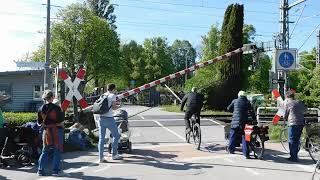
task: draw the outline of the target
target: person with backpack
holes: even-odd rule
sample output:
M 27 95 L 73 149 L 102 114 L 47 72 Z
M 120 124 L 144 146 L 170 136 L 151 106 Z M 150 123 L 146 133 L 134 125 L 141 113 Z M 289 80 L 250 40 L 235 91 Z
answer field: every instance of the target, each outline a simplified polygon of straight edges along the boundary
M 118 145 L 120 137 L 120 135 L 114 118 L 114 114 L 113 110 L 117 109 L 121 106 L 117 104 L 116 99 L 116 95 L 114 94 L 116 90 L 116 85 L 114 84 L 108 84 L 107 87 L 107 92 L 102 95 L 94 104 L 93 107 L 94 117 L 95 121 L 97 121 L 99 125 L 99 141 L 98 145 L 99 157 L 99 163 L 106 163 L 107 161 L 104 157 L 104 151 L 105 139 L 106 131 L 107 127 L 109 129 L 111 133 L 113 138 L 112 149 L 112 159 L 115 160 L 121 160 L 122 158 L 123 157 L 118 154 Z
M 43 133 L 42 137 L 43 141 L 43 147 L 42 152 L 38 161 L 38 170 L 37 174 L 40 176 L 46 175 L 44 173 L 44 167 L 47 162 L 48 158 L 49 152 L 53 152 L 53 160 L 52 158 L 53 168 L 52 175 L 55 176 L 64 175 L 60 167 L 61 153 L 63 150 L 63 139 L 64 133 L 63 126 L 62 122 L 64 121 L 64 114 L 61 109 L 58 105 L 53 104 L 54 96 L 52 90 L 45 90 L 42 97 L 45 103 L 39 108 L 38 113 L 38 122 L 43 128 Z

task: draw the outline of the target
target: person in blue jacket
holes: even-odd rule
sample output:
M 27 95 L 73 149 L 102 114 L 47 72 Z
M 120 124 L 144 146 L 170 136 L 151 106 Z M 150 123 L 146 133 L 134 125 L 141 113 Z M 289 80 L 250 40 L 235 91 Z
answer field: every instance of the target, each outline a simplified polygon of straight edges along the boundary
M 239 91 L 238 96 L 238 98 L 233 100 L 229 106 L 227 107 L 228 111 L 233 112 L 231 125 L 230 129 L 229 144 L 227 148 L 228 152 L 232 154 L 234 154 L 236 144 L 237 140 L 236 138 L 238 137 L 242 137 L 242 151 L 244 156 L 249 159 L 250 158 L 249 153 L 248 145 L 245 140 L 244 133 L 245 124 L 251 123 L 248 117 L 250 113 L 252 117 L 252 120 L 255 120 L 253 109 L 249 100 L 247 99 L 245 91 Z

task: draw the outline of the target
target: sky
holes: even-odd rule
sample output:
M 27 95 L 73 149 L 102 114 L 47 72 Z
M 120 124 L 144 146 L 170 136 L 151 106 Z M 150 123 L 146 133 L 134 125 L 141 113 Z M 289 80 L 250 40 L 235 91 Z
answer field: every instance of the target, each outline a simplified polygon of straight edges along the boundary
M 111 0 L 111 3 L 115 4 L 115 10 L 117 31 L 123 43 L 134 40 L 142 44 L 145 38 L 149 38 L 159 36 L 167 38 L 169 45 L 177 39 L 190 41 L 195 48 L 201 46 L 201 37 L 207 33 L 212 25 L 217 25 L 221 26 L 223 20 L 224 12 L 227 6 L 232 3 L 244 4 L 244 22 L 247 24 L 252 24 L 256 29 L 255 41 L 260 42 L 272 41 L 274 34 L 278 32 L 280 28 L 279 19 L 279 8 L 280 0 L 177 0 Z M 46 0 L 5 0 L 0 7 L 0 21 L 1 25 L 0 32 L 0 71 L 9 71 L 16 70 L 14 61 L 22 59 L 27 53 L 31 54 L 40 44 L 45 38 L 46 18 Z M 290 21 L 299 22 L 290 24 L 290 34 L 294 28 L 290 41 L 290 48 L 296 48 L 300 51 L 306 50 L 308 51 L 316 47 L 318 30 L 308 37 L 316 28 L 320 23 L 320 5 L 319 0 L 307 0 L 307 1 L 295 7 L 290 10 Z M 83 2 L 83 0 L 51 0 L 52 7 L 51 12 L 51 17 L 55 17 L 55 14 L 61 9 L 72 3 L 79 2 Z M 290 5 L 297 0 L 289 0 Z

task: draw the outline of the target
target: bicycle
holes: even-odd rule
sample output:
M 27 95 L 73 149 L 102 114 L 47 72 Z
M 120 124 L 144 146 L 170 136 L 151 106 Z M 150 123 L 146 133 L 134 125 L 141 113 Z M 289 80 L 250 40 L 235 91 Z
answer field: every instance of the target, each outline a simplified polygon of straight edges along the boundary
M 320 123 L 317 122 L 307 121 L 304 130 L 303 135 L 301 136 L 299 149 L 304 148 L 309 154 L 311 158 L 315 163 L 319 160 L 320 160 L 320 131 L 319 133 L 320 127 Z M 288 133 L 288 126 L 284 127 L 283 127 L 280 133 L 280 141 L 282 146 L 287 153 L 289 153 Z
M 245 124 L 245 140 L 247 141 L 249 149 L 249 151 L 252 151 L 255 158 L 258 159 L 262 159 L 264 154 L 265 149 L 264 145 L 265 141 L 269 140 L 268 131 L 268 126 L 261 126 Z
M 199 123 L 196 122 L 197 115 L 196 117 L 195 113 L 194 116 L 193 114 L 189 120 L 190 124 L 190 128 L 191 130 L 185 134 L 187 143 L 190 143 L 190 139 L 192 135 L 195 144 L 198 150 L 200 149 L 201 141 L 201 129 Z

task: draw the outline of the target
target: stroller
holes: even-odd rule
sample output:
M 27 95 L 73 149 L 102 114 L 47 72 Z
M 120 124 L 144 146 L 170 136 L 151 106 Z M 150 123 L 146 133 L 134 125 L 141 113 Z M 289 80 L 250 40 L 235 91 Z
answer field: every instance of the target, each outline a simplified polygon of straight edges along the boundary
M 41 142 L 41 138 L 39 132 L 27 127 L 19 126 L 14 127 L 1 128 L 2 133 L 1 134 L 0 151 L 1 149 L 0 163 L 0 167 L 5 168 L 8 166 L 16 166 L 14 165 L 23 166 L 27 166 L 32 164 L 36 162 L 39 157 L 39 150 Z
M 120 138 L 118 148 L 118 150 L 123 151 L 130 153 L 132 152 L 132 143 L 130 140 L 131 133 L 129 129 L 128 117 L 128 113 L 124 110 L 120 109 L 118 113 L 114 116 L 116 123 L 118 127 L 118 130 L 120 134 Z M 110 137 L 108 141 L 108 151 L 111 155 L 112 145 L 112 134 L 110 134 Z

